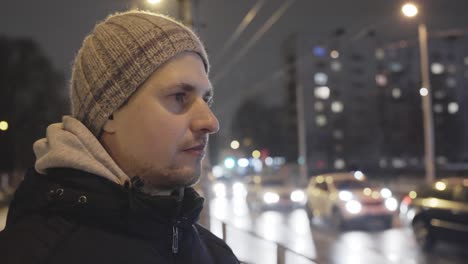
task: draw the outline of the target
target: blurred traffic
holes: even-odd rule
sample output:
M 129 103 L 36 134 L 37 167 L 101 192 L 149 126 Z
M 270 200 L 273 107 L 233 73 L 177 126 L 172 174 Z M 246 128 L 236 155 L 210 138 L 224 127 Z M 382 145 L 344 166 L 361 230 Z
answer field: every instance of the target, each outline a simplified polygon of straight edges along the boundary
M 216 221 L 221 221 L 231 227 L 233 232 L 226 237 L 233 247 L 243 254 L 245 260 L 251 259 L 252 263 L 268 263 L 258 262 L 258 255 L 263 259 L 271 257 L 263 252 L 254 256 L 244 247 L 253 248 L 258 244 L 269 242 L 279 247 L 284 244 L 291 254 L 298 258 L 306 256 L 308 261 L 288 263 L 310 263 L 312 259 L 318 263 L 353 263 L 336 256 L 353 255 L 353 259 L 360 263 L 372 263 L 384 259 L 389 263 L 400 263 L 404 259 L 409 263 L 462 263 L 463 249 L 467 240 L 468 228 L 468 177 L 454 177 L 439 179 L 428 185 L 424 179 L 412 180 L 410 176 L 405 180 L 389 181 L 359 170 L 346 172 L 342 171 L 313 175 L 304 181 L 299 180 L 297 168 L 279 158 L 270 157 L 264 158 L 237 159 L 230 157 L 214 167 L 210 174 L 212 228 L 216 230 Z M 347 246 L 362 248 L 360 254 L 347 252 Z M 390 247 L 385 243 L 394 243 L 399 240 L 400 246 Z M 383 244 L 378 237 L 385 237 L 389 240 Z M 238 235 L 246 231 L 250 235 Z M 299 241 L 303 241 L 303 246 L 298 246 Z M 235 238 L 244 239 L 237 243 Z M 267 225 L 272 231 L 265 231 Z M 374 250 L 380 252 L 376 256 Z
M 374 186 L 366 180 L 365 175 L 360 171 L 346 173 L 339 173 L 320 175 L 311 179 L 307 190 L 307 210 L 309 217 L 323 217 L 331 221 L 336 228 L 341 229 L 345 228 L 354 224 L 368 224 L 371 222 L 381 222 L 384 227 L 391 228 L 393 221 L 393 216 L 397 208 L 398 204 L 397 200 L 392 196 L 392 192 L 387 188 L 379 188 Z
M 433 184 L 429 186 L 421 186 L 419 189 L 410 191 L 402 200 L 400 206 L 400 217 L 403 224 L 412 228 L 416 239 L 422 249 L 428 251 L 434 248 L 437 241 L 445 240 L 463 243 L 468 243 L 468 177 L 451 177 L 438 180 Z

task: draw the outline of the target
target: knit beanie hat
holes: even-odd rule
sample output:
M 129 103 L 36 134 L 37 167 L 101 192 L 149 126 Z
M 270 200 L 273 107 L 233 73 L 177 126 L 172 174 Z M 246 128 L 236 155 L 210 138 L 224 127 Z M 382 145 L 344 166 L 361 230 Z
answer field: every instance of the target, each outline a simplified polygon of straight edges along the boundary
M 209 68 L 209 63 L 205 49 L 199 38 L 187 27 L 169 17 L 144 11 L 129 11 L 127 12 L 114 14 L 95 26 L 94 30 L 84 39 L 82 46 L 77 55 L 73 66 L 70 84 L 71 88 L 70 94 L 72 111 L 72 116 L 82 122 L 97 138 L 100 134 L 103 126 L 111 114 L 124 104 L 136 90 L 158 67 L 175 56 L 185 51 L 194 52 L 200 56 L 208 74 Z

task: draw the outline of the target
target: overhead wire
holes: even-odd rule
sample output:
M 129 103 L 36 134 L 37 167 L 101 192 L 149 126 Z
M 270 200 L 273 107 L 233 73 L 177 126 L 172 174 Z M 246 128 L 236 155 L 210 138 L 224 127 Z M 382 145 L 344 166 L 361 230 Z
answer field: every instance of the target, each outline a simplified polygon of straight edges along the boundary
M 212 63 L 214 68 L 221 59 L 225 54 L 227 50 L 229 50 L 234 43 L 239 37 L 242 33 L 253 20 L 256 16 L 261 8 L 263 7 L 266 2 L 266 0 L 258 0 L 252 7 L 245 16 L 234 32 L 222 47 L 220 51 L 214 57 L 214 59 Z
M 228 62 L 219 72 L 219 73 L 214 76 L 212 80 L 213 84 L 214 85 L 228 73 L 235 64 L 239 62 L 246 53 L 251 49 L 253 45 L 257 43 L 258 41 L 282 16 L 295 1 L 296 0 L 289 0 L 283 3 L 269 18 L 262 26 L 247 43 L 233 58 L 233 59 Z

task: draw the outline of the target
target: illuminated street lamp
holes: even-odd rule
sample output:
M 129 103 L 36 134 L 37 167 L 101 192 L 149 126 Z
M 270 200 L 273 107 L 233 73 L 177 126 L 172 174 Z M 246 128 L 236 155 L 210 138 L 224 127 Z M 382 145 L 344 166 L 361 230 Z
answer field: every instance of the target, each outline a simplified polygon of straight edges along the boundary
M 435 151 L 434 142 L 434 134 L 432 108 L 431 89 L 429 75 L 428 47 L 427 32 L 426 25 L 421 21 L 418 26 L 418 33 L 420 57 L 422 87 L 420 90 L 422 100 L 422 104 L 424 132 L 424 140 L 425 162 L 426 180 L 432 183 L 435 178 L 435 170 L 434 155 Z M 418 13 L 418 7 L 412 3 L 407 3 L 402 6 L 402 12 L 405 16 L 410 18 L 415 17 Z
M 401 10 L 404 15 L 408 17 L 415 17 L 418 13 L 418 9 L 416 5 L 412 3 L 407 3 L 402 6 Z
M 1 121 L 0 124 L 0 130 L 4 131 L 8 130 L 8 123 L 5 121 Z
M 161 0 L 147 0 L 148 3 L 152 5 L 160 4 L 161 2 Z

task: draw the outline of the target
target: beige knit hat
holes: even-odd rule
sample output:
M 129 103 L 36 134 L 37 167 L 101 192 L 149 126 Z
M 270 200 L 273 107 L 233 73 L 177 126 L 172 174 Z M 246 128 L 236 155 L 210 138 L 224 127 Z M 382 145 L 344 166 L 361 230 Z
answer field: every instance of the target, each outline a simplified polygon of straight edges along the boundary
M 72 116 L 81 121 L 97 138 L 101 132 L 103 126 L 111 114 L 124 104 L 135 91 L 159 66 L 173 57 L 185 51 L 195 52 L 202 58 L 207 74 L 209 70 L 209 62 L 203 45 L 199 39 L 190 29 L 178 22 L 166 16 L 143 11 L 130 11 L 112 15 L 102 22 L 96 25 L 93 31 L 85 39 L 75 59 L 70 83 L 71 87 L 70 93 L 72 110 Z

